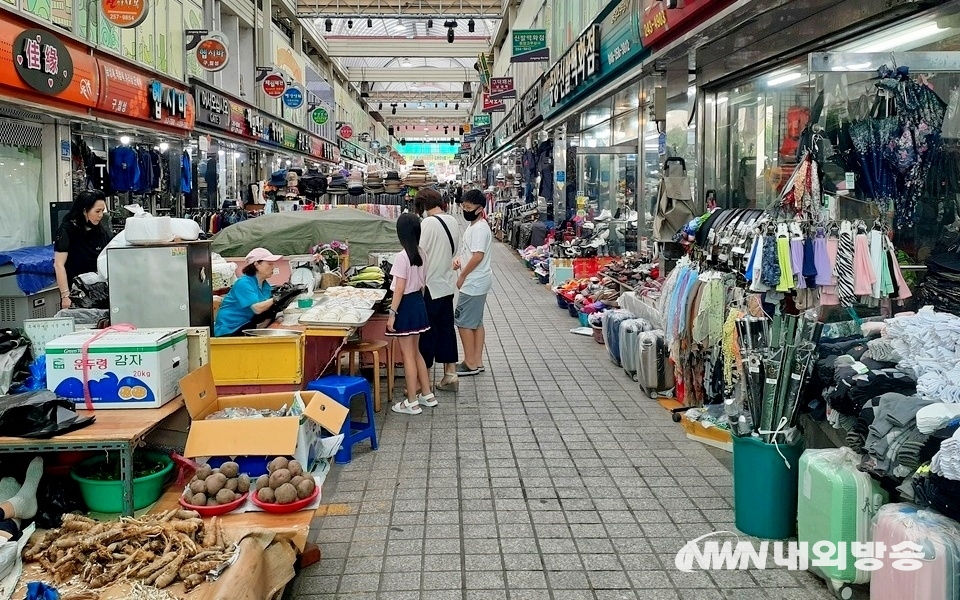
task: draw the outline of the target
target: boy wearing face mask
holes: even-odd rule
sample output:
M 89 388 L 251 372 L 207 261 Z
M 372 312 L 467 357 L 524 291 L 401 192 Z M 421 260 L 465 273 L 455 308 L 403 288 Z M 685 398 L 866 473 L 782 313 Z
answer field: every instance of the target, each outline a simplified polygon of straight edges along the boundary
M 455 322 L 458 328 L 464 350 L 464 361 L 457 365 L 457 376 L 475 375 L 485 370 L 482 360 L 485 335 L 483 321 L 486 296 L 492 286 L 492 272 L 490 256 L 492 233 L 484 215 L 485 198 L 480 190 L 470 190 L 464 194 L 462 199 L 463 215 L 468 224 L 461 241 L 459 255 L 454 261 L 454 269 L 459 271 L 457 285 L 459 296 L 455 313 Z

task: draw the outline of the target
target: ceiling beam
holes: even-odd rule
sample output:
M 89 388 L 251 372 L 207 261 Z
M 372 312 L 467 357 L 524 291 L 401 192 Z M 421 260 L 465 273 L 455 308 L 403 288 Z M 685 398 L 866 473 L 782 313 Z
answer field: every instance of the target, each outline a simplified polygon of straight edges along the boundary
M 382 102 L 386 105 L 395 102 L 432 105 L 436 103 L 459 103 L 468 108 L 472 103 L 470 99 L 464 99 L 462 92 L 458 91 L 454 92 L 416 91 L 376 91 L 371 93 L 366 99 L 369 104 L 376 104 Z
M 340 3 L 327 0 L 297 0 L 297 16 L 308 17 L 339 16 L 361 18 L 396 17 L 413 18 L 441 18 L 463 16 L 472 16 L 476 18 L 498 18 L 502 12 L 502 0 L 463 0 L 457 4 L 440 0 L 393 0 L 389 1 L 373 0 L 351 0 Z
M 475 59 L 480 53 L 489 51 L 489 41 L 484 38 L 458 38 L 452 45 L 444 39 L 373 38 L 327 37 L 328 54 L 332 57 L 351 57 L 355 58 L 378 57 L 443 58 L 454 58 Z
M 466 67 L 462 68 L 410 67 L 392 68 L 372 68 L 350 67 L 348 71 L 350 80 L 354 82 L 366 81 L 373 82 L 456 82 L 461 83 L 465 81 L 478 81 L 478 74 L 475 69 Z

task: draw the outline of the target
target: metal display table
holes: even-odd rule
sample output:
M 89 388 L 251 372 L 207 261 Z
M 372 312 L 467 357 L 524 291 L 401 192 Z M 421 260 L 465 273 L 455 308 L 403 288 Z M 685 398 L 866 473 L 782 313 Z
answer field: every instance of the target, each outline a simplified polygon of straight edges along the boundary
M 77 410 L 81 416 L 95 415 L 97 420 L 88 426 L 48 439 L 33 439 L 13 437 L 0 437 L 0 453 L 41 453 L 65 451 L 90 451 L 94 450 L 119 451 L 123 496 L 122 503 L 124 516 L 133 516 L 133 452 L 148 434 L 166 419 L 185 405 L 179 396 L 159 408 L 153 409 L 107 409 L 94 411 Z

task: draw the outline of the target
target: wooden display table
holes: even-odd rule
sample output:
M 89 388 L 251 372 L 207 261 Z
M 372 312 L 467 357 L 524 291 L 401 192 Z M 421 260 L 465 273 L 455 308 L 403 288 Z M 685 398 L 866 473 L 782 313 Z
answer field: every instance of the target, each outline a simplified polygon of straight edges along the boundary
M 178 396 L 161 407 L 153 409 L 103 409 L 95 411 L 77 410 L 80 416 L 95 415 L 96 420 L 85 427 L 48 439 L 34 439 L 14 437 L 0 437 L 0 453 L 44 453 L 48 452 L 104 450 L 119 452 L 121 478 L 123 486 L 123 516 L 133 515 L 133 451 L 146 436 L 166 419 L 185 406 L 182 398 Z

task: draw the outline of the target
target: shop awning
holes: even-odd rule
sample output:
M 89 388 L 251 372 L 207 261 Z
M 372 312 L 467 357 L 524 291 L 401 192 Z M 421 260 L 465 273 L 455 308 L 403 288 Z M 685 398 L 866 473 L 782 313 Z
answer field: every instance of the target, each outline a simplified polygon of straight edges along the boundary
M 315 211 L 301 211 L 267 214 L 232 225 L 219 232 L 212 240 L 212 250 L 226 257 L 243 257 L 254 247 L 264 247 L 275 253 L 286 255 L 305 254 L 312 245 L 336 241 L 348 241 L 352 265 L 365 264 L 369 253 L 377 251 L 398 251 L 400 247 L 397 238 L 395 221 L 367 213 L 357 209 L 346 207 Z

